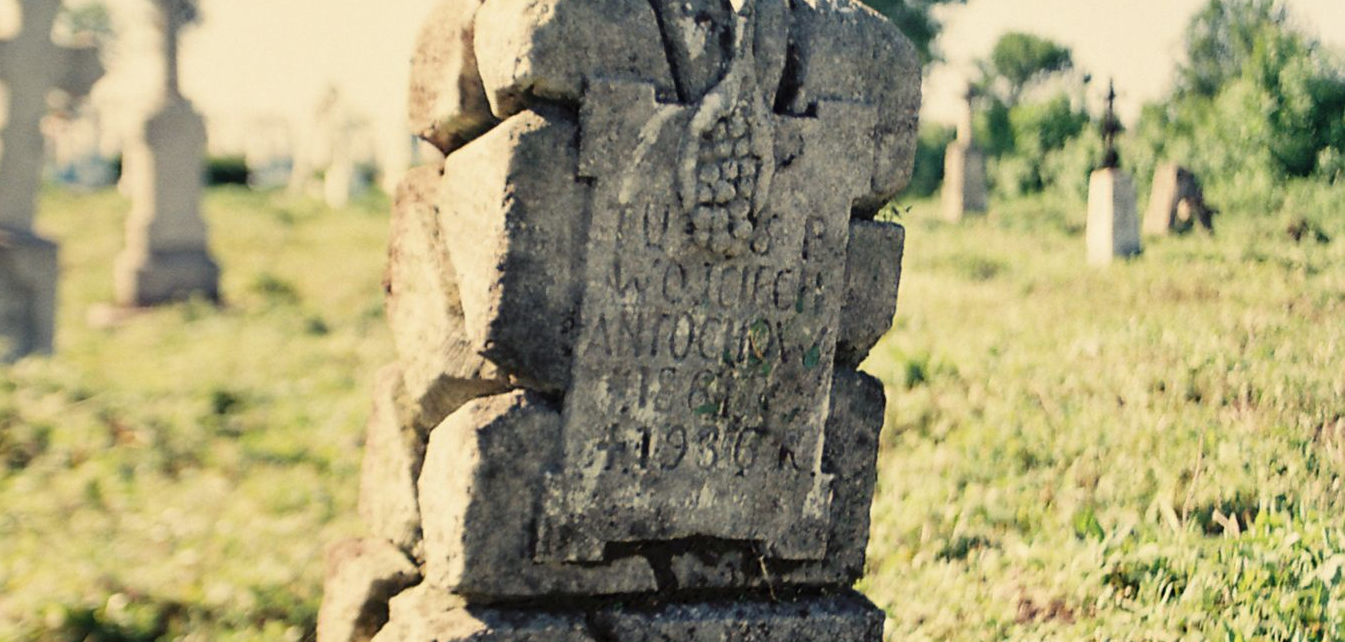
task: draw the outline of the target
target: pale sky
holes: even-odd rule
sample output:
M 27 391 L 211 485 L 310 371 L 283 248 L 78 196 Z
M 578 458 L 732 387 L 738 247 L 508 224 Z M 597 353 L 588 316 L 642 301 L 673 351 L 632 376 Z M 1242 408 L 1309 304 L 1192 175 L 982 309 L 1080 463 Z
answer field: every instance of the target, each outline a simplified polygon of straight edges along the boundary
M 182 87 L 209 119 L 216 147 L 239 148 L 256 118 L 280 116 L 303 128 L 325 89 L 336 85 L 354 108 L 378 124 L 381 137 L 399 133 L 403 122 L 409 57 L 418 28 L 436 0 L 203 0 L 204 23 L 188 32 L 183 43 Z M 1185 24 L 1205 0 L 972 0 L 966 5 L 939 9 L 947 28 L 939 45 L 949 64 L 935 66 L 925 86 L 925 118 L 951 122 L 959 88 L 974 59 L 986 55 L 999 35 L 1009 30 L 1022 30 L 1051 38 L 1072 47 L 1077 64 L 1101 80 L 1115 76 L 1124 117 L 1133 116 L 1143 102 L 1160 97 L 1171 81 Z M 1288 5 L 1305 27 L 1336 47 L 1345 48 L 1345 0 L 1288 0 Z M 119 86 L 114 73 L 99 91 L 113 98 L 135 94 L 130 84 Z M 132 5 L 145 0 L 108 0 Z M 122 82 L 136 74 L 121 72 Z

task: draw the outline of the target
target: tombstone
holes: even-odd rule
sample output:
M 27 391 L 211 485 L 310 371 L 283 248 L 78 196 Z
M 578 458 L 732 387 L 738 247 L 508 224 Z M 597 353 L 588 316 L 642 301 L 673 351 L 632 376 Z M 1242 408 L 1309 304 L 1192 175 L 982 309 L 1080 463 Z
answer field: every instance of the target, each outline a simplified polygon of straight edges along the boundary
M 50 117 L 43 121 L 50 161 L 49 174 L 54 182 L 78 189 L 89 190 L 110 186 L 115 180 L 115 171 L 109 158 L 103 151 L 103 133 L 102 120 L 98 112 L 90 106 L 84 105 L 80 109 L 67 111 L 59 117 Z
M 1164 236 L 1170 234 L 1183 234 L 1192 230 L 1197 224 L 1207 232 L 1213 233 L 1212 219 L 1216 212 L 1207 206 L 1199 181 L 1192 172 L 1174 163 L 1167 163 L 1158 167 L 1154 176 L 1149 205 L 1144 218 L 1143 231 L 1146 236 Z
M 165 70 L 161 94 L 129 141 L 124 155 L 133 207 L 127 221 L 126 246 L 116 260 L 114 268 L 116 305 L 132 308 L 157 305 L 197 295 L 212 301 L 219 299 L 219 269 L 209 251 L 206 225 L 200 211 L 206 146 L 206 131 L 203 118 L 180 92 L 178 80 L 178 44 L 181 30 L 195 20 L 195 0 L 153 0 L 157 13 L 156 26 L 162 39 L 162 53 Z
M 293 144 L 289 122 L 282 117 L 260 117 L 253 120 L 249 126 L 245 147 L 245 160 L 249 171 L 248 185 L 254 189 L 271 189 L 285 186 L 289 183 L 294 161 Z
M 346 552 L 378 546 L 335 546 L 318 625 L 319 640 L 414 640 L 737 641 L 798 640 L 878 642 L 885 614 L 852 588 L 863 570 L 884 402 L 883 386 L 856 367 L 890 324 L 895 308 L 905 232 L 872 216 L 908 180 L 914 153 L 921 71 L 912 47 L 886 19 L 856 3 L 552 0 L 486 0 L 483 4 L 444 0 L 429 17 L 413 60 L 412 129 L 447 153 L 444 164 L 411 170 L 397 193 L 385 290 L 399 360 L 380 373 L 359 487 L 368 541 L 396 545 L 402 557 L 377 565 Z M 417 577 L 400 575 L 413 562 Z
M 973 128 L 974 89 L 969 85 L 965 97 L 966 104 L 957 125 L 957 139 L 948 145 L 945 152 L 945 169 L 943 185 L 943 202 L 945 219 L 951 222 L 959 222 L 965 215 L 982 214 L 986 211 L 987 187 L 985 153 L 974 143 Z
M 29 353 L 51 352 L 53 341 L 58 270 L 56 244 L 38 236 L 33 228 L 38 190 L 42 178 L 44 145 L 41 123 L 48 110 L 50 94 L 56 89 L 75 99 L 85 97 L 104 71 L 94 47 L 61 47 L 51 40 L 52 29 L 61 5 L 51 0 L 21 0 L 22 29 L 14 39 L 0 41 L 0 128 L 0 231 L 0 297 L 0 360 L 12 360 Z
M 291 193 L 309 193 L 317 191 L 330 208 L 345 208 L 349 203 L 351 198 L 366 191 L 370 181 L 360 165 L 373 154 L 368 123 L 356 114 L 337 88 L 332 87 L 325 92 L 317 105 L 305 144 L 296 162 L 290 185 Z M 313 186 L 316 173 L 321 173 L 320 184 Z
M 1121 129 L 1115 114 L 1115 91 L 1113 86 L 1109 88 L 1107 111 L 1102 126 L 1104 142 L 1104 154 L 1100 167 L 1091 174 L 1090 181 L 1086 229 L 1087 261 L 1094 265 L 1107 265 L 1117 257 L 1130 257 L 1142 251 L 1136 205 L 1136 192 L 1133 177 L 1119 168 L 1119 156 L 1115 147 L 1115 136 Z

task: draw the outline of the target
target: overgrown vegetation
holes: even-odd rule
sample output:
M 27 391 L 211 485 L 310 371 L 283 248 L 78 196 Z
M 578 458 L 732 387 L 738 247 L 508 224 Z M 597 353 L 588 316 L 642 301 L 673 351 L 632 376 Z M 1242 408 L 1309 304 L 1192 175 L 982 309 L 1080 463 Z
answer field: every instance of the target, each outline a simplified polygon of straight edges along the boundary
M 928 201 L 901 215 L 909 230 L 905 279 L 896 327 L 865 364 L 888 385 L 889 405 L 866 591 L 889 611 L 891 640 L 1336 639 L 1345 634 L 1345 493 L 1345 372 L 1340 369 L 1345 335 L 1345 243 L 1345 236 L 1338 202 L 1322 201 L 1291 220 L 1230 212 L 1216 237 L 1175 239 L 1152 245 L 1141 259 L 1103 271 L 1081 269 L 1083 208 L 1078 201 L 1039 197 L 998 204 L 988 220 L 961 227 L 940 225 Z M 192 302 L 155 310 L 114 329 L 90 329 L 87 309 L 111 299 L 111 269 L 127 204 L 117 193 L 44 194 L 42 227 L 64 244 L 59 354 L 0 370 L 0 640 L 310 640 L 319 601 L 323 545 L 360 532 L 354 499 L 372 373 L 393 357 L 380 306 L 387 203 L 376 198 L 334 213 L 308 200 L 215 187 L 205 205 L 224 274 L 225 309 Z

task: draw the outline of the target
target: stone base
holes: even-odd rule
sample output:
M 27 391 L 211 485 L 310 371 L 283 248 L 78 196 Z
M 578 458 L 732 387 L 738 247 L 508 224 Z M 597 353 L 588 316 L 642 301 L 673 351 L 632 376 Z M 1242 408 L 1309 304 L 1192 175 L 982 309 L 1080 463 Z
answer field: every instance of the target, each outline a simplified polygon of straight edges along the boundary
M 885 614 L 861 595 L 847 590 L 832 595 L 768 601 L 733 600 L 641 606 L 621 605 L 585 611 L 491 608 L 459 605 L 450 599 L 416 588 L 392 600 L 390 621 L 375 638 L 375 642 L 840 642 L 881 642 Z
M 50 353 L 53 346 L 58 274 L 58 245 L 25 231 L 11 231 L 0 228 L 0 361 L 13 361 L 25 355 L 36 353 Z
M 1088 263 L 1095 265 L 1106 265 L 1116 257 L 1126 257 L 1139 254 L 1142 248 L 1139 233 L 1139 224 L 1136 207 L 1136 193 L 1133 179 L 1129 174 L 1118 169 L 1100 169 L 1091 174 L 1086 234 Z
M 117 259 L 115 270 L 116 304 L 126 307 L 143 307 L 163 304 L 183 300 L 197 294 L 211 301 L 219 301 L 219 268 L 205 248 L 176 251 L 154 251 L 147 253 L 124 254 Z
M 986 159 L 984 153 L 976 146 L 958 142 L 954 142 L 947 146 L 945 153 L 945 171 L 942 191 L 944 216 L 949 222 L 959 222 L 964 216 L 985 214 L 987 207 L 987 194 Z

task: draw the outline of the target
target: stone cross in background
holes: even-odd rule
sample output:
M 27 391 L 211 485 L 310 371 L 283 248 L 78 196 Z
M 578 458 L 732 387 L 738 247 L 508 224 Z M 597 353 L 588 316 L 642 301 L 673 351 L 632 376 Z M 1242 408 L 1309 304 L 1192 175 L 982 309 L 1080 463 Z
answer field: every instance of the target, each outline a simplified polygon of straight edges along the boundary
M 856 368 L 890 324 L 895 309 L 905 232 L 872 216 L 910 178 L 919 103 L 919 64 L 910 43 L 883 17 L 849 0 L 817 4 L 779 0 L 540 0 L 443 1 L 428 20 L 413 60 L 412 129 L 448 154 L 443 164 L 412 170 L 396 197 L 386 290 L 399 361 L 380 372 L 360 485 L 360 506 L 370 537 L 332 547 L 318 634 L 322 642 L 370 640 L 740 641 L 797 640 L 878 642 L 885 615 L 851 588 L 863 570 L 884 400 L 883 386 Z
M 1086 229 L 1087 259 L 1090 264 L 1103 265 L 1111 263 L 1114 258 L 1132 256 L 1140 253 L 1141 247 L 1134 180 L 1130 174 L 1119 168 L 1119 156 L 1115 147 L 1115 136 L 1122 129 L 1115 113 L 1115 85 L 1109 83 L 1106 113 L 1101 127 L 1104 149 L 1100 167 L 1091 174 Z
M 133 205 L 127 224 L 126 245 L 115 264 L 116 304 L 127 307 L 151 306 L 196 295 L 217 301 L 219 270 L 208 249 L 207 229 L 200 210 L 207 131 L 202 117 L 180 92 L 178 76 L 178 45 L 181 30 L 196 19 L 194 0 L 153 0 L 158 16 L 156 25 L 162 37 L 162 53 L 165 73 L 160 95 L 150 105 L 147 118 L 130 139 L 124 156 Z
M 943 187 L 943 202 L 945 218 L 951 222 L 958 222 L 966 215 L 985 213 L 986 208 L 987 190 L 985 153 L 974 143 L 973 122 L 975 91 L 973 86 L 968 85 L 965 97 L 965 107 L 960 115 L 957 127 L 957 139 L 948 145 L 945 152 L 945 169 Z
M 42 176 L 44 144 L 40 121 L 48 112 L 50 92 L 58 89 L 74 100 L 87 95 L 104 70 L 93 47 L 68 48 L 51 41 L 52 28 L 62 5 L 54 0 L 21 0 L 22 29 L 14 40 L 0 41 L 0 81 L 5 88 L 0 94 L 0 185 L 0 360 L 11 360 L 32 352 L 50 352 L 53 342 L 58 271 L 56 244 L 37 236 L 33 228 L 38 187 Z

